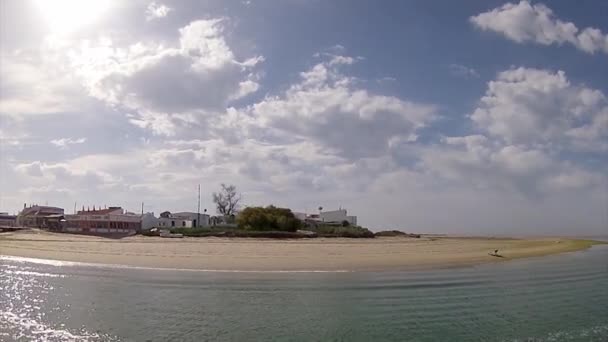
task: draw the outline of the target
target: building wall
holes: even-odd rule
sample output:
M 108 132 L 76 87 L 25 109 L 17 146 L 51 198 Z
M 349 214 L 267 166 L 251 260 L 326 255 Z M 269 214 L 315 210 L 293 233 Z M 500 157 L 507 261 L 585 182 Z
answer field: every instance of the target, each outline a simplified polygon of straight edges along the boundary
M 16 216 L 8 215 L 4 216 L 0 216 L 0 227 L 13 227 L 17 226 L 17 223 Z
M 348 216 L 347 214 L 347 210 L 345 209 L 339 209 L 341 210 L 329 211 L 321 212 L 320 215 L 320 219 L 325 222 L 341 222 L 346 220 L 347 221 L 352 225 L 356 225 L 357 224 L 357 220 L 356 216 Z
M 162 228 L 192 228 L 193 226 L 193 222 L 192 220 L 182 219 L 174 217 L 172 217 L 166 218 L 162 217 L 158 219 L 158 223 L 157 227 Z
M 65 215 L 64 231 L 94 234 L 133 234 L 141 229 L 141 215 L 94 215 L 86 214 L 84 215 Z
M 210 219 L 209 215 L 201 213 L 200 216 L 200 221 L 197 225 L 196 222 L 197 218 L 198 220 L 198 213 L 192 212 L 180 212 L 176 213 L 173 213 L 171 216 L 175 218 L 192 221 L 193 222 L 193 226 L 209 226 L 210 224 Z
M 64 215 L 64 209 L 56 207 L 43 206 L 33 205 L 35 206 L 26 207 L 21 211 L 17 217 L 17 225 L 27 227 L 42 228 L 46 228 L 48 223 L 46 217 L 52 215 Z
M 347 216 L 346 220 L 352 225 L 357 225 L 357 216 Z

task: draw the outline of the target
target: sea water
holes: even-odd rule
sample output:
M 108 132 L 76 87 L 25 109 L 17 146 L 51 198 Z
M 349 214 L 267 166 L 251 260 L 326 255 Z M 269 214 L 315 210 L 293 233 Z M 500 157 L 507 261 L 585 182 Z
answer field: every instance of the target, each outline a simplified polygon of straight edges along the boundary
M 0 341 L 313 341 L 608 341 L 608 246 L 595 246 L 589 250 L 552 256 L 458 268 L 421 271 L 365 272 L 315 272 L 291 273 L 180 271 L 96 266 L 8 257 L 0 257 Z

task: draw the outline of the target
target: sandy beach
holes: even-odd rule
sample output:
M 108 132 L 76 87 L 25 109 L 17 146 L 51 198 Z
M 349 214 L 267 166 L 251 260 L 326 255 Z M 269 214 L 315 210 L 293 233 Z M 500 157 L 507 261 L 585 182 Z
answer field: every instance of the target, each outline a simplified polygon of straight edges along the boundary
M 482 263 L 507 261 L 513 259 L 546 255 L 587 249 L 596 241 L 561 238 L 515 239 L 502 238 L 444 237 L 403 238 L 395 237 L 368 239 L 311 239 L 289 240 L 206 238 L 167 239 L 156 237 L 133 236 L 121 239 L 111 239 L 99 237 L 52 233 L 33 230 L 33 231 L 0 233 L 0 255 L 93 263 L 166 268 L 218 270 L 271 271 L 301 271 L 308 270 L 331 271 L 354 271 L 449 267 Z M 487 254 L 498 248 L 501 257 L 494 257 Z

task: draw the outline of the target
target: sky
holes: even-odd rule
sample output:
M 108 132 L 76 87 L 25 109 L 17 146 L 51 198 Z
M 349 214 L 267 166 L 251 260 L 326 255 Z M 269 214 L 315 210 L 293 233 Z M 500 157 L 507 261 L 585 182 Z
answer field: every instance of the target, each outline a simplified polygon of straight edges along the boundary
M 201 184 L 201 208 L 215 213 L 210 194 L 223 183 L 236 185 L 246 206 L 273 204 L 305 213 L 344 208 L 363 225 L 374 230 L 399 229 L 411 232 L 499 235 L 590 235 L 608 233 L 608 2 L 594 1 L 380 1 L 256 0 L 234 1 L 147 1 L 9 0 L 0 3 L 0 211 L 17 212 L 26 203 L 48 204 L 65 208 L 119 205 L 130 210 L 152 212 L 197 210 L 197 186 Z

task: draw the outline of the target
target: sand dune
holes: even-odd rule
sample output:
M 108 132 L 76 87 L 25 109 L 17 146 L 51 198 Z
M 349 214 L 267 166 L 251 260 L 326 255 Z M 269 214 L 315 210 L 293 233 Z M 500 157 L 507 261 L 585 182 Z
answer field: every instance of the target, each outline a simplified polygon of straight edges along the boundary
M 409 238 L 343 239 L 281 240 L 251 239 L 199 238 L 167 239 L 152 237 L 134 236 L 117 240 L 98 237 L 51 233 L 35 231 L 0 233 L 0 254 L 5 255 L 91 263 L 114 264 L 148 267 L 225 270 L 375 270 L 446 267 L 491 262 L 499 262 L 519 258 L 545 255 L 586 249 L 596 242 L 561 238 L 530 239 L 430 237 L 417 239 Z M 498 248 L 503 258 L 494 257 L 487 254 Z

